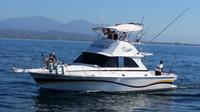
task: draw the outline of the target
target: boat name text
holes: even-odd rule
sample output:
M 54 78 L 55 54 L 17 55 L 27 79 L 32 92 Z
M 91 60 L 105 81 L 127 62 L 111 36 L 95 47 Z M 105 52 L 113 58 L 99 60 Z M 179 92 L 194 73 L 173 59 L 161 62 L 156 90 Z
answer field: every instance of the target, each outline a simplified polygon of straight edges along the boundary
M 122 47 L 122 51 L 124 52 L 128 52 L 132 51 L 132 48 L 130 48 Z

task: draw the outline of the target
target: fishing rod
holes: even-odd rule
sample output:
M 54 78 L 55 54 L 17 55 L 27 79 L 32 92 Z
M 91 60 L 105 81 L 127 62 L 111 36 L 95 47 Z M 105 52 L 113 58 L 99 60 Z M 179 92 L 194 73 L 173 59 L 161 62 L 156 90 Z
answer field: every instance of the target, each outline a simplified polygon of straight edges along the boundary
M 160 33 L 161 34 L 166 30 L 174 23 L 185 13 L 186 13 L 186 10 L 187 12 L 189 8 L 187 8 L 184 10 L 172 21 L 163 29 L 155 36 L 153 38 L 150 42 L 151 42 L 157 38 L 159 35 L 160 37 Z
M 172 63 L 169 70 L 168 75 L 171 73 L 172 69 L 172 68 L 175 64 L 175 62 L 176 56 L 174 52 L 173 54 L 173 58 Z
M 41 54 L 42 59 L 42 63 L 40 63 L 41 68 L 43 65 L 44 62 L 45 64 L 45 56 L 43 51 Z
M 43 51 L 41 55 L 42 57 L 42 62 L 46 61 L 45 60 L 44 56 L 45 58 L 44 53 Z

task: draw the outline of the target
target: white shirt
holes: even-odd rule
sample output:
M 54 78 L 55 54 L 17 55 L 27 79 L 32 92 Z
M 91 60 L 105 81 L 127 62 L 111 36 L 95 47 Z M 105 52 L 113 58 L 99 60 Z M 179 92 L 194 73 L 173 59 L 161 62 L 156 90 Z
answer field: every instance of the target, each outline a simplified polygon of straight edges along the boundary
M 163 64 L 158 64 L 160 65 L 157 65 L 155 70 L 161 72 L 163 71 Z

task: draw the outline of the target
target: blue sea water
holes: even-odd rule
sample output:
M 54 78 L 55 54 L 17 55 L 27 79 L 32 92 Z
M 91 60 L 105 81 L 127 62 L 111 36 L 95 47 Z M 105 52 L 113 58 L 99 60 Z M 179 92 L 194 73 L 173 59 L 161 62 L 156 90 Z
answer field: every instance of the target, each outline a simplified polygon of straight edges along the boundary
M 88 47 L 90 43 L 77 42 L 51 41 L 27 40 L 5 39 L 0 39 L 0 112 L 23 112 L 46 111 L 51 111 L 60 112 L 62 111 L 79 112 L 128 112 L 199 112 L 200 110 L 200 46 L 167 45 L 140 45 L 138 48 L 145 51 L 153 53 L 153 56 L 145 57 L 143 61 L 149 69 L 154 69 L 156 64 L 163 58 L 165 66 L 164 68 L 166 72 L 168 72 L 173 62 L 172 71 L 178 75 L 178 79 L 176 84 L 179 87 L 175 90 L 169 91 L 136 93 L 132 92 L 122 93 L 110 93 L 70 92 L 43 90 L 39 88 L 29 74 L 16 74 L 11 71 L 11 67 L 21 67 L 25 68 L 32 67 L 39 67 L 43 65 L 41 64 L 42 58 L 41 53 L 45 54 L 55 50 L 58 58 L 66 63 L 70 63 L 84 50 Z

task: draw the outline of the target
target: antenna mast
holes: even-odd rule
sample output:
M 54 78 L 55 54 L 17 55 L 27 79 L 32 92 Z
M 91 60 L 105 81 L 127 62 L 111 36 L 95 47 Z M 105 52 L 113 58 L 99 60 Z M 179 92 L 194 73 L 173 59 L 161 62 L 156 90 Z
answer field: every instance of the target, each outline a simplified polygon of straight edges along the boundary
M 105 28 L 106 26 L 106 25 L 104 13 L 104 9 L 101 5 L 100 10 L 101 8 L 101 13 L 104 26 Z

